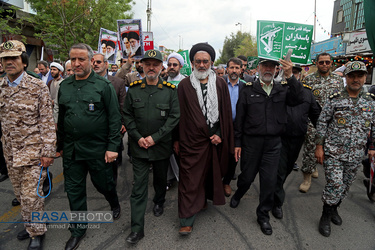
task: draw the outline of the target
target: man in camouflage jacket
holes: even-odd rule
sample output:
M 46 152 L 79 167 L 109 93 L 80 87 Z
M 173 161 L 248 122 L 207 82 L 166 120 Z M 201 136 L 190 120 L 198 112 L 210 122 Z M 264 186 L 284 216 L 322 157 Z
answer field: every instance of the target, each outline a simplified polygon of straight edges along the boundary
M 42 188 L 43 182 L 47 175 L 45 168 L 52 164 L 55 153 L 56 136 L 55 127 L 52 114 L 52 103 L 47 85 L 40 80 L 27 74 L 25 70 L 28 64 L 28 58 L 25 47 L 20 41 L 11 40 L 0 45 L 0 57 L 6 73 L 4 77 L 0 78 L 0 119 L 2 127 L 2 139 L 4 155 L 7 163 L 8 173 L 14 189 L 15 194 L 21 205 L 21 215 L 26 229 L 17 234 L 17 238 L 21 240 L 31 237 L 30 243 L 28 249 L 41 249 L 43 237 L 46 230 L 46 225 L 42 223 L 31 223 L 31 212 L 43 212 L 44 206 L 44 199 L 38 196 L 37 189 L 39 184 L 39 195 L 43 196 Z M 41 166 L 45 167 L 39 181 Z
M 316 149 L 315 153 L 318 163 L 323 164 L 326 178 L 326 184 L 322 196 L 322 200 L 324 204 L 322 217 L 320 218 L 319 230 L 322 235 L 328 237 L 330 234 L 330 221 L 337 225 L 342 225 L 342 220 L 337 211 L 337 208 L 346 196 L 352 183 L 355 179 L 358 168 L 364 155 L 368 135 L 374 129 L 375 117 L 375 95 L 365 92 L 362 87 L 365 82 L 367 73 L 366 65 L 362 62 L 355 61 L 348 64 L 347 68 L 345 71 L 347 86 L 341 91 L 330 96 L 323 108 L 317 124 L 316 143 Z M 375 151 L 370 148 L 368 154 L 370 159 L 375 155 Z M 371 135 L 374 137 L 374 130 Z M 371 138 L 373 143 L 375 138 Z

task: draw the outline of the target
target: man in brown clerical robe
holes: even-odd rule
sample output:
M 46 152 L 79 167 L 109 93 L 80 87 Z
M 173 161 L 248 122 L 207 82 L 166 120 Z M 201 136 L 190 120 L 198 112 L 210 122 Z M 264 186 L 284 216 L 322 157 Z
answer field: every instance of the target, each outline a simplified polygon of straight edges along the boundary
M 178 146 L 175 143 L 175 150 L 180 152 L 180 178 L 178 190 L 180 227 L 179 234 L 186 235 L 191 233 L 193 224 L 197 213 L 207 206 L 207 199 L 212 200 L 214 205 L 225 205 L 225 200 L 222 179 L 227 170 L 228 160 L 229 153 L 233 153 L 234 147 L 234 142 L 231 106 L 229 93 L 225 81 L 221 78 L 216 76 L 215 72 L 210 68 L 215 59 L 215 51 L 208 43 L 200 43 L 193 46 L 190 52 L 190 59 L 194 66 L 194 70 L 192 75 L 182 80 L 178 87 L 178 94 L 180 105 L 179 139 Z

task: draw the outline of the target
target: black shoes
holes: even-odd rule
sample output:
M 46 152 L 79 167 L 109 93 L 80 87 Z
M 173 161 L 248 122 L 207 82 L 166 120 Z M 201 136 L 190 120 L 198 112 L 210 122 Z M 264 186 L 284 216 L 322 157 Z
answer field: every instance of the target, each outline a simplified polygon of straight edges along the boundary
M 370 184 L 370 180 L 368 179 L 364 179 L 363 182 L 367 190 L 367 196 L 368 198 L 371 202 L 375 202 L 375 186 L 373 183 L 371 189 L 371 191 L 369 186 Z
M 323 209 L 322 215 L 320 219 L 319 226 L 319 231 L 321 234 L 322 235 L 326 237 L 329 237 L 331 232 L 331 228 L 330 223 L 331 221 L 332 207 L 328 205 L 324 204 Z
M 14 198 L 12 201 L 12 206 L 19 206 L 20 204 L 20 202 L 16 199 L 18 198 Z
M 342 225 L 342 219 L 338 213 L 337 209 L 338 207 L 338 205 L 335 205 L 333 206 L 332 207 L 331 222 L 335 224 L 336 225 Z
M 20 231 L 17 235 L 17 239 L 20 240 L 24 240 L 30 238 L 29 234 L 26 230 L 25 228 L 24 230 Z
M 131 232 L 127 238 L 126 239 L 127 242 L 131 244 L 135 244 L 139 242 L 139 240 L 140 240 L 144 237 L 144 233 L 142 232 Z
M 71 236 L 70 238 L 67 242 L 65 248 L 65 250 L 73 250 L 77 249 L 79 245 L 81 240 L 85 237 L 85 234 L 79 237 L 75 237 Z
M 267 221 L 261 221 L 257 220 L 257 221 L 260 226 L 261 230 L 263 233 L 263 234 L 267 235 L 271 235 L 272 233 L 272 228 L 269 222 Z
M 42 235 L 36 236 L 31 238 L 30 241 L 29 245 L 28 246 L 28 250 L 39 250 L 43 249 L 43 244 L 44 234 Z
M 158 217 L 162 215 L 163 213 L 163 205 L 155 204 L 153 208 L 153 210 L 154 216 Z
M 4 174 L 1 174 L 0 177 L 0 182 L 2 182 L 9 178 L 9 176 Z
M 282 219 L 283 217 L 283 215 L 282 206 L 274 206 L 272 209 L 272 213 L 274 217 L 278 219 Z
M 240 199 L 237 200 L 235 197 L 235 195 L 233 195 L 230 201 L 230 207 L 235 208 L 239 205 L 240 201 Z
M 118 207 L 117 205 L 116 207 L 112 209 L 113 213 L 113 218 L 114 220 L 118 220 L 120 218 L 121 214 L 121 208 L 119 204 L 118 203 Z

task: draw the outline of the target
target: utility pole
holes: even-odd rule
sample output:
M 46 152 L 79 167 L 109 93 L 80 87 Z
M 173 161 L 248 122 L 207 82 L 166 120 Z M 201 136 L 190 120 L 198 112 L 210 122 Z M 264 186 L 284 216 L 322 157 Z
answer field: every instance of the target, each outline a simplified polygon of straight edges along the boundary
M 239 22 L 235 24 L 236 26 L 240 25 L 240 31 L 242 34 L 242 23 Z
M 151 16 L 152 12 L 151 5 L 151 0 L 148 0 L 147 9 L 146 11 L 147 15 L 147 32 L 151 32 Z
M 316 12 L 316 0 L 315 0 L 314 7 L 314 22 L 313 35 L 314 33 L 313 40 L 315 44 L 316 38 L 316 21 L 317 17 Z

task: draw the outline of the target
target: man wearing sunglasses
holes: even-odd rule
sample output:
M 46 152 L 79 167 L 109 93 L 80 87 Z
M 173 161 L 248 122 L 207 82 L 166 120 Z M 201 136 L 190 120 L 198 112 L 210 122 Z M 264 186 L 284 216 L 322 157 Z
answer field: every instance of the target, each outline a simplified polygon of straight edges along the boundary
M 333 94 L 341 90 L 344 86 L 341 77 L 329 71 L 332 64 L 332 60 L 331 56 L 327 53 L 322 53 L 316 56 L 316 60 L 317 72 L 310 74 L 306 77 L 302 83 L 307 85 L 312 88 L 312 92 L 320 106 L 323 107 L 328 97 Z M 305 179 L 299 188 L 300 192 L 306 193 L 309 189 L 311 185 L 311 177 L 318 178 L 318 173 L 316 167 L 316 161 L 314 153 L 315 149 L 315 137 L 316 131 L 313 125 L 309 121 L 308 130 L 306 136 L 301 170 Z
M 187 76 L 180 74 L 180 71 L 184 65 L 184 60 L 182 56 L 179 54 L 174 52 L 170 54 L 167 59 L 167 64 L 168 68 L 167 69 L 168 77 L 166 80 L 166 81 L 171 82 L 176 82 L 178 83 Z

